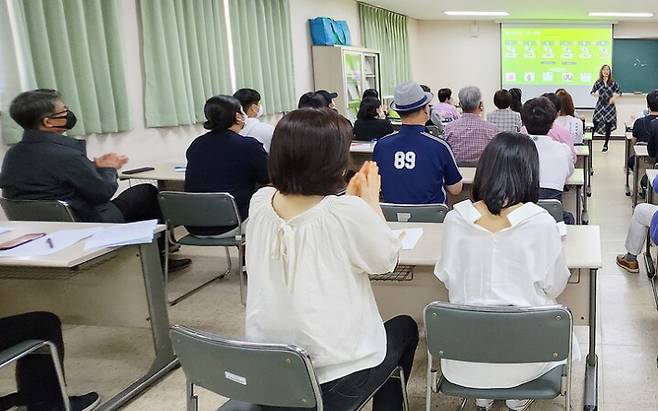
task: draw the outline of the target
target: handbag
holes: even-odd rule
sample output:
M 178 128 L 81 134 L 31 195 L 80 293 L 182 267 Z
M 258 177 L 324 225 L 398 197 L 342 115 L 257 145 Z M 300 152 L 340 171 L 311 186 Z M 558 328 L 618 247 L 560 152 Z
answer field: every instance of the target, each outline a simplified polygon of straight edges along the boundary
M 324 45 L 326 46 L 341 45 L 351 46 L 351 38 L 349 28 L 346 21 L 339 20 L 339 21 L 326 17 L 319 17 L 309 20 L 312 41 L 314 45 Z

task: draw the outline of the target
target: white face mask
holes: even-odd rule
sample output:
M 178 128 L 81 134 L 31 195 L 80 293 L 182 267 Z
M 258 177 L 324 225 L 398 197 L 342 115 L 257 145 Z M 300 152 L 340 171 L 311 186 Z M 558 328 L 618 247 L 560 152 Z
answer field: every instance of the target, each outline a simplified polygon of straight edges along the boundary
M 262 103 L 260 106 L 259 104 L 259 109 L 256 115 L 256 118 L 260 118 L 263 114 L 264 116 L 264 109 Z

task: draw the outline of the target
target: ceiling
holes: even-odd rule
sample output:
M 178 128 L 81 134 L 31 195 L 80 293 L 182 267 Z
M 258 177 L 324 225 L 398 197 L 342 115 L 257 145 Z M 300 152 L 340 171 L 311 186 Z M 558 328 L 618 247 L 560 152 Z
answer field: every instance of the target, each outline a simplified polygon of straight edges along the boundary
M 505 11 L 511 14 L 507 17 L 478 17 L 479 20 L 493 20 L 497 21 L 516 20 L 553 20 L 586 21 L 658 21 L 658 0 L 550 0 L 546 1 L 532 0 L 472 0 L 459 2 L 451 0 L 360 0 L 366 3 L 381 7 L 414 18 L 424 20 L 472 20 L 477 19 L 472 17 L 455 17 L 447 16 L 443 12 L 448 10 L 457 11 Z M 653 12 L 654 16 L 650 18 L 628 18 L 616 17 L 596 18 L 587 16 L 589 12 Z

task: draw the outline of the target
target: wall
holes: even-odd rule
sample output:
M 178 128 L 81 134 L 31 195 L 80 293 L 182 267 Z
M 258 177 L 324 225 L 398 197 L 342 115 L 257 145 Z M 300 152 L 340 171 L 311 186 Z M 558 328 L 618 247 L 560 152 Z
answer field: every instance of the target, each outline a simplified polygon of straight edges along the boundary
M 469 85 L 476 85 L 481 88 L 486 111 L 493 110 L 493 95 L 500 86 L 500 41 L 499 24 L 491 22 L 479 22 L 478 37 L 471 37 L 472 21 L 417 21 L 417 47 L 423 52 L 412 60 L 412 68 L 415 79 L 419 82 L 427 84 L 434 90 L 441 87 L 450 87 L 453 91 L 453 95 L 462 87 Z M 645 23 L 623 22 L 614 26 L 614 37 L 645 38 L 658 38 L 658 23 Z M 645 96 L 624 95 L 618 102 L 618 123 L 628 122 L 645 108 L 646 104 Z M 591 110 L 578 110 L 587 117 L 591 117 Z M 623 128 L 619 127 L 616 134 L 623 134 Z

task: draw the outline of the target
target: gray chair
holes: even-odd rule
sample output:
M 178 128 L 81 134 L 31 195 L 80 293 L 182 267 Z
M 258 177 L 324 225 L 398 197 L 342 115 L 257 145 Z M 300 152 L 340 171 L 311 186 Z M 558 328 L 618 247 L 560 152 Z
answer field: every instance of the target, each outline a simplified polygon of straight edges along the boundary
M 231 399 L 217 410 L 220 411 L 262 411 L 264 406 L 280 408 L 323 411 L 322 393 L 309 356 L 302 348 L 293 345 L 256 343 L 239 340 L 229 340 L 213 334 L 196 330 L 184 326 L 176 325 L 171 327 L 170 335 L 174 349 L 186 377 L 187 393 L 187 411 L 198 411 L 198 399 L 193 389 L 196 385 Z M 363 408 L 378 390 L 367 395 L 354 399 L 354 403 L 347 407 L 344 411 L 355 411 Z M 404 397 L 404 410 L 408 411 L 404 373 L 401 367 L 397 367 L 388 378 L 400 378 Z
M 555 199 L 543 199 L 538 201 L 538 205 L 548 211 L 551 216 L 559 223 L 564 221 L 563 206 L 559 200 Z
M 63 372 L 59 360 L 58 352 L 56 347 L 51 341 L 37 340 L 26 340 L 22 342 L 6 349 L 0 352 L 0 369 L 28 355 L 50 355 L 52 359 L 59 384 L 65 411 L 71 411 L 71 409 L 65 383 Z
M 434 301 L 426 306 L 424 312 L 428 352 L 426 400 L 426 410 L 430 409 L 432 391 L 463 398 L 459 409 L 463 409 L 470 398 L 493 399 L 552 399 L 564 394 L 566 410 L 570 410 L 571 364 L 571 349 L 573 326 L 572 315 L 567 307 L 558 305 L 554 306 L 525 308 L 506 306 L 489 307 L 457 305 Z M 441 359 L 481 363 L 508 363 L 515 364 L 541 362 L 566 361 L 566 365 L 558 366 L 536 379 L 516 387 L 503 389 L 479 389 L 464 387 L 450 382 L 432 370 L 432 361 L 434 357 Z
M 15 221 L 37 221 L 60 222 L 76 222 L 77 220 L 71 207 L 67 202 L 58 200 L 17 200 L 0 197 L 0 204 L 8 220 Z
M 238 258 L 240 282 L 240 295 L 242 304 L 245 304 L 244 278 L 242 265 L 245 245 L 244 226 L 240 216 L 233 196 L 228 193 L 192 193 L 168 191 L 160 191 L 159 196 L 159 202 L 164 220 L 167 225 L 168 235 L 176 244 L 191 246 L 200 246 L 221 247 L 225 248 L 228 265 L 225 271 L 169 302 L 173 305 L 212 282 L 218 279 L 230 276 L 232 269 L 229 247 L 236 247 L 238 251 Z M 190 234 L 186 235 L 179 239 L 174 238 L 173 231 L 176 226 L 193 226 L 202 227 L 225 226 L 235 226 L 236 228 L 226 233 L 215 236 L 201 236 Z M 169 251 L 167 246 L 165 262 L 165 284 L 168 284 L 168 255 Z
M 402 204 L 380 203 L 386 221 L 393 222 L 416 222 L 439 223 L 443 222 L 449 209 L 445 204 Z

